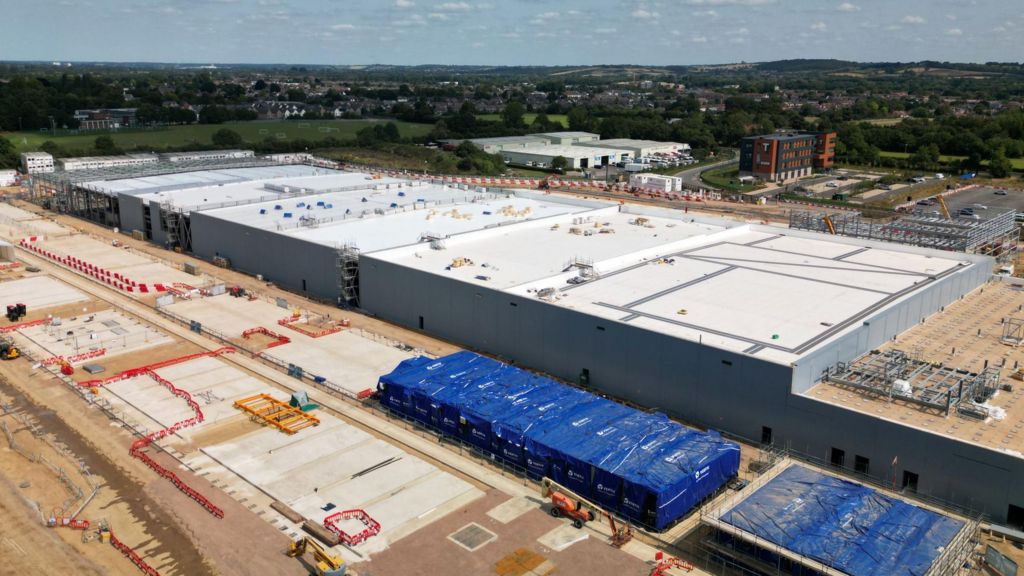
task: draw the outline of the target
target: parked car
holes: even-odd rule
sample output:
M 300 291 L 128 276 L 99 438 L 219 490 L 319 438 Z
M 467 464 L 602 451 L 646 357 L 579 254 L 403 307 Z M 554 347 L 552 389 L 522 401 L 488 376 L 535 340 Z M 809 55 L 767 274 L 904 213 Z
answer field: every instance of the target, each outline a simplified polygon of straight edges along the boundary
M 1003 190 L 997 190 L 993 193 L 996 195 L 1001 196 L 1007 196 L 1007 191 Z

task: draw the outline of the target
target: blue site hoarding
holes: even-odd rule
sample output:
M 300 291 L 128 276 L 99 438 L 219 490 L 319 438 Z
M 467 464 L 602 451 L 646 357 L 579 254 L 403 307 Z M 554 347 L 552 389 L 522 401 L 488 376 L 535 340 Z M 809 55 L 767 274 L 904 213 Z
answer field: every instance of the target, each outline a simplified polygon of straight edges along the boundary
M 683 426 L 658 413 L 648 414 L 521 369 L 469 352 L 461 352 L 437 359 L 422 357 L 408 359 L 378 381 L 381 401 L 389 409 L 470 444 L 479 449 L 521 467 L 534 477 L 546 476 L 607 509 L 659 530 L 668 527 L 737 474 L 740 459 L 739 446 L 712 432 L 701 432 Z
M 797 465 L 792 465 L 721 516 L 720 520 L 780 546 L 853 576 L 923 576 L 964 525 L 963 521 L 934 512 L 882 494 L 864 485 L 838 478 Z

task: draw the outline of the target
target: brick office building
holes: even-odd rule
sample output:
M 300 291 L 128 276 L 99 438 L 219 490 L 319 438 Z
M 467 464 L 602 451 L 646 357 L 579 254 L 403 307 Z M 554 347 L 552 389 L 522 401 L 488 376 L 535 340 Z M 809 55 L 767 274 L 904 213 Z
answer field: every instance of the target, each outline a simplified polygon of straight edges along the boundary
M 746 137 L 741 141 L 739 171 L 741 176 L 751 176 L 765 181 L 785 182 L 810 175 L 815 168 L 826 169 L 833 165 L 836 134 L 832 132 L 783 132 L 774 134 Z

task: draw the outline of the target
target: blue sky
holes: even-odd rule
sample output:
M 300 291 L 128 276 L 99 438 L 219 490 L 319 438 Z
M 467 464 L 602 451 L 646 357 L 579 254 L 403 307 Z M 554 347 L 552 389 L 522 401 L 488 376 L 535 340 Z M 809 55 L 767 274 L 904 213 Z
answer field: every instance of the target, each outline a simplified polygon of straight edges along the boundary
M 67 60 L 345 64 L 491 64 L 495 65 L 668 64 L 703 64 L 800 58 L 835 58 L 865 61 L 945 60 L 966 62 L 1024 61 L 1024 0 L 648 0 L 216 0 L 10 0 L 6 3 L 0 58 L 22 60 Z

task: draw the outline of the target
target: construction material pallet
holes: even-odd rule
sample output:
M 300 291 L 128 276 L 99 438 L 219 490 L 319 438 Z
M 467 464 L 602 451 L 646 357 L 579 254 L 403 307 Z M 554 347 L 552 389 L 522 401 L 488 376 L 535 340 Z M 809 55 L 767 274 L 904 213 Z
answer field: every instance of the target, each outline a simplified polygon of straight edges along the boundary
M 304 412 L 300 409 L 278 400 L 267 394 L 260 394 L 238 400 L 234 404 L 234 406 L 248 413 L 256 420 L 275 427 L 288 434 L 294 434 L 303 429 L 312 426 L 317 426 L 320 422 L 318 418 Z

